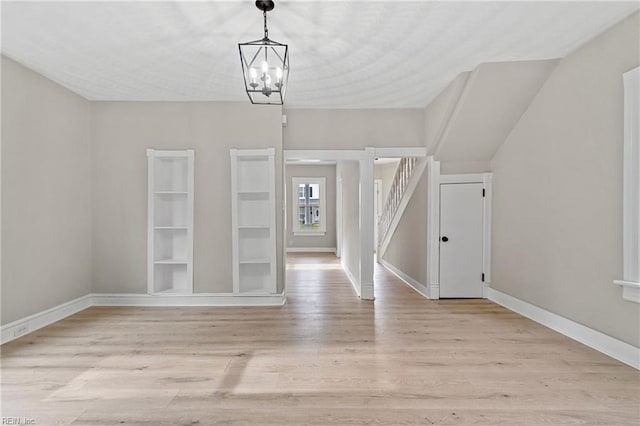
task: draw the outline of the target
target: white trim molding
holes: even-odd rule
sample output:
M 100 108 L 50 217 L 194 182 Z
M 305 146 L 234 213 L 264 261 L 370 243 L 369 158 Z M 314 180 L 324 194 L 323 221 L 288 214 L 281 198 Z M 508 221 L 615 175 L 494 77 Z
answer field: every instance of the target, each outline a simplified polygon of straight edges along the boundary
M 387 158 L 397 158 L 420 157 L 427 157 L 426 148 L 422 147 L 396 147 L 394 148 L 375 148 L 374 157 Z
M 359 178 L 360 182 L 359 195 L 360 208 L 359 211 L 359 216 L 360 258 L 359 275 L 360 281 L 360 298 L 366 300 L 374 300 L 374 279 L 373 275 L 374 265 L 374 231 L 375 221 L 373 213 L 374 209 L 374 168 L 375 148 L 369 147 L 364 149 L 365 154 L 359 163 Z
M 427 256 L 426 262 L 427 268 L 427 275 L 426 280 L 427 284 L 428 296 L 431 299 L 439 299 L 439 229 L 440 209 L 439 205 L 440 177 L 440 162 L 434 160 L 430 155 L 427 159 L 426 171 L 427 175 Z
M 622 294 L 623 299 L 636 303 L 640 303 L 640 283 L 636 282 L 627 281 L 621 280 L 615 280 L 614 284 L 622 286 L 623 291 Z
M 364 150 L 283 150 L 284 162 L 295 161 L 308 161 L 312 160 L 329 161 L 334 161 L 347 160 L 356 161 L 361 160 L 364 156 Z
M 328 247 L 289 247 L 285 250 L 290 253 L 336 253 L 336 248 Z
M 48 309 L 12 322 L 0 327 L 1 331 L 0 344 L 3 344 L 54 323 L 92 306 L 92 295 L 88 294 Z
M 405 284 L 409 287 L 414 290 L 425 298 L 429 298 L 427 287 L 417 281 L 397 268 L 393 265 L 383 259 L 379 259 L 380 264 L 382 264 L 385 268 L 396 276 Z
M 342 192 L 342 162 L 337 162 L 336 167 L 336 233 L 336 256 L 341 259 L 342 243 L 342 205 L 343 207 L 342 200 L 343 197 Z
M 488 294 L 488 299 L 504 307 L 566 336 L 615 359 L 637 369 L 640 369 L 640 348 L 636 347 L 578 323 L 494 289 L 489 287 Z
M 640 303 L 640 116 L 640 67 L 637 67 L 623 74 L 624 94 L 624 133 L 623 166 L 623 273 L 622 280 L 617 280 L 613 283 L 623 287 L 622 297 L 630 302 Z
M 284 163 L 287 165 L 298 165 L 307 166 L 322 165 L 320 166 L 329 165 L 336 165 L 338 161 L 334 160 L 289 160 Z

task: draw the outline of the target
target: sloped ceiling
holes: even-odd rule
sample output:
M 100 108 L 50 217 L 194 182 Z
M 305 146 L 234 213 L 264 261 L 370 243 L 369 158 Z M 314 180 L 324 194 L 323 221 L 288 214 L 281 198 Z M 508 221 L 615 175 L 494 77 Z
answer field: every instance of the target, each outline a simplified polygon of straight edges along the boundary
M 447 110 L 448 115 L 443 115 L 441 125 L 442 131 L 430 150 L 436 159 L 443 162 L 468 162 L 489 161 L 506 138 L 558 63 L 558 59 L 557 60 L 533 61 L 494 63 L 482 64 L 472 71 L 464 81 L 464 88 L 456 90 L 460 93 L 456 98 L 455 105 Z M 451 91 L 458 87 L 451 86 Z
M 287 107 L 330 108 L 407 108 L 424 107 L 457 75 L 485 62 L 532 60 L 562 57 L 638 8 L 637 2 L 416 2 L 387 1 L 376 2 L 278 2 L 269 17 L 270 37 L 291 44 L 291 70 Z M 260 38 L 262 29 L 261 14 L 250 1 L 215 2 L 2 2 L 2 53 L 91 100 L 246 101 L 236 43 Z

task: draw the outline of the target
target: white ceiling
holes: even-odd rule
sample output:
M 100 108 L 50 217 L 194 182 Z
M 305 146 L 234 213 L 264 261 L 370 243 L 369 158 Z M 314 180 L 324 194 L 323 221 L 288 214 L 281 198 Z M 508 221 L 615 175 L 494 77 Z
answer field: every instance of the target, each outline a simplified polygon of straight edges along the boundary
M 276 8 L 269 16 L 270 38 L 290 44 L 291 70 L 286 106 L 291 107 L 328 108 L 381 108 L 424 107 L 458 74 L 484 62 L 561 58 L 637 9 L 638 2 L 541 2 L 330 2 L 276 1 Z M 2 50 L 4 54 L 92 100 L 248 101 L 243 90 L 237 43 L 261 38 L 262 15 L 249 0 L 225 2 L 45 2 L 2 2 Z

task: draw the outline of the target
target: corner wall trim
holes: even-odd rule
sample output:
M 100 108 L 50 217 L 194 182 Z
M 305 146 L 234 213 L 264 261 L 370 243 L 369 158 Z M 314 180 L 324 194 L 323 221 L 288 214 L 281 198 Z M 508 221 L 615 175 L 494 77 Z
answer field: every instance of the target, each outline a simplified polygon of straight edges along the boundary
M 427 292 L 427 288 L 423 285 L 400 270 L 388 262 L 383 259 L 378 259 L 379 262 L 388 270 L 395 275 L 405 284 L 424 297 L 429 299 Z
M 6 343 L 27 334 L 47 326 L 92 306 L 92 295 L 88 294 L 80 297 L 18 320 L 12 322 L 0 327 L 1 333 L 0 344 Z
M 494 289 L 489 287 L 488 294 L 489 300 L 549 328 L 630 366 L 640 370 L 640 348 L 636 347 L 578 323 Z
M 615 280 L 614 284 L 621 286 L 623 290 L 622 295 L 623 299 L 631 302 L 640 303 L 640 283 L 636 282 L 627 281 L 621 280 Z
M 336 248 L 332 247 L 288 247 L 285 252 L 296 253 L 336 253 Z

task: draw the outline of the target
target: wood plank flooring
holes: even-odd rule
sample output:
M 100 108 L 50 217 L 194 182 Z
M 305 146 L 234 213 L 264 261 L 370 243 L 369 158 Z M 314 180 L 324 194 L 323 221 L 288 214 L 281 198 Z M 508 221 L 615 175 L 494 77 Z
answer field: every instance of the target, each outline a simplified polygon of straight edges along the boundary
M 37 425 L 207 425 L 211 424 L 302 425 L 436 424 L 441 425 L 638 425 L 640 421 L 640 372 L 485 300 L 430 301 L 415 293 L 382 267 L 376 269 L 376 302 L 359 301 L 334 255 L 289 255 L 288 302 L 284 307 L 250 308 L 91 308 L 62 321 L 2 346 L 1 415 L 34 419 Z

